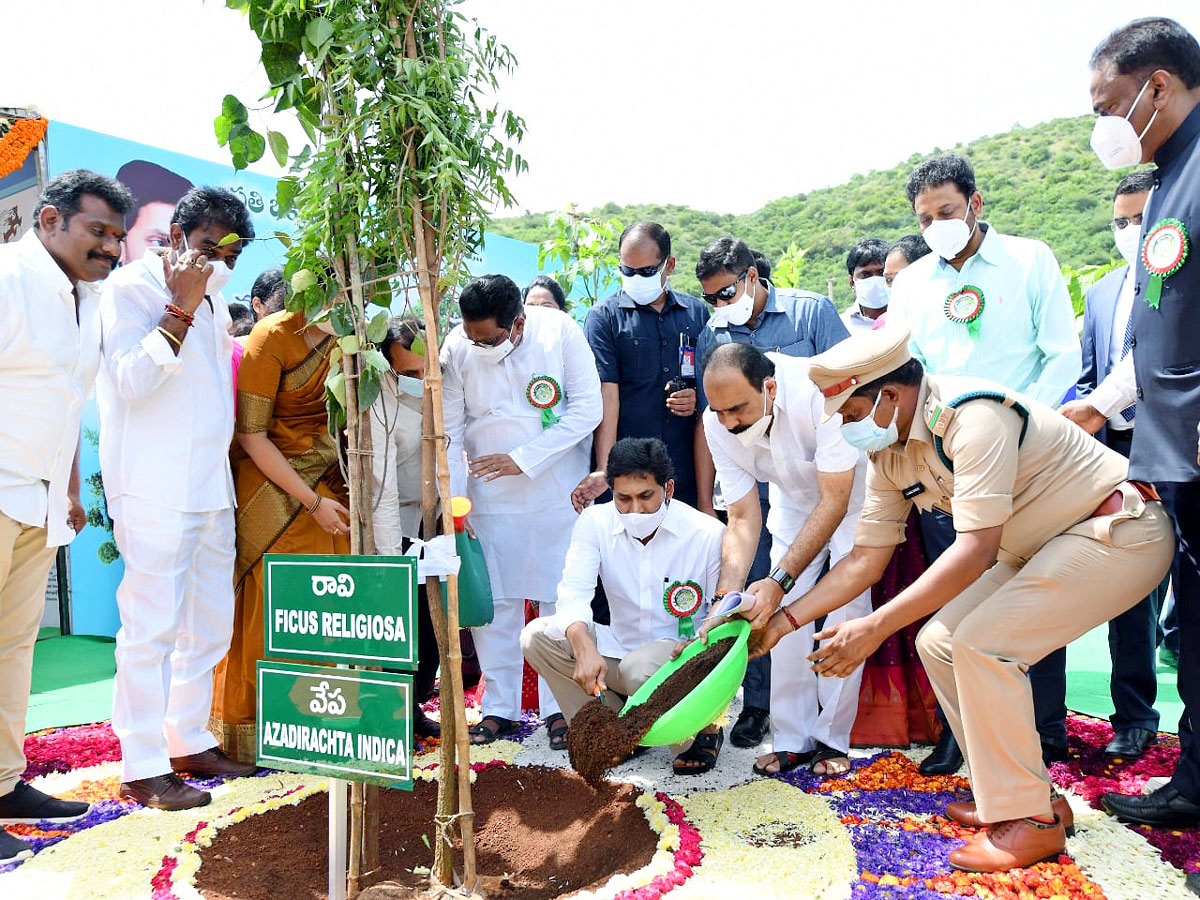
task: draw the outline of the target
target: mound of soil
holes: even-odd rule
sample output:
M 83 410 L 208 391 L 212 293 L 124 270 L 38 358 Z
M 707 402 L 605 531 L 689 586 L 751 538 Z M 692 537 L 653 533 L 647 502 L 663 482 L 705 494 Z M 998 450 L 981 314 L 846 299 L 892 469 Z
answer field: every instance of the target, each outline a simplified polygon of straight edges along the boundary
M 567 770 L 536 767 L 497 766 L 480 771 L 472 792 L 476 821 L 480 890 L 488 896 L 516 900 L 544 900 L 599 886 L 614 874 L 632 872 L 650 863 L 659 840 L 634 802 L 638 792 L 630 785 L 609 784 L 599 791 L 587 789 L 580 778 Z M 327 900 L 327 796 L 322 794 L 221 829 L 209 848 L 202 851 L 196 886 L 207 900 Z M 412 868 L 431 866 L 436 784 L 418 780 L 412 792 L 381 789 L 380 834 L 381 879 L 419 892 L 428 885 L 428 875 L 413 875 Z
M 568 756 L 571 764 L 587 783 L 597 788 L 604 783 L 606 773 L 632 753 L 657 720 L 690 693 L 716 666 L 735 643 L 735 638 L 724 638 L 715 642 L 685 663 L 673 673 L 642 703 L 631 708 L 623 717 L 599 700 L 591 701 L 583 706 L 571 721 L 567 737 Z

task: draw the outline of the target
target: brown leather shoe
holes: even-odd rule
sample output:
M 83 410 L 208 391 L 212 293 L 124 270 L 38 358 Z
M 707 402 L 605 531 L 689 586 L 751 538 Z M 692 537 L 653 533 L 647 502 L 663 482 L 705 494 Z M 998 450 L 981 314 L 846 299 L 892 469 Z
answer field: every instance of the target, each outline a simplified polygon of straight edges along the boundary
M 230 758 L 220 748 L 214 747 L 202 752 L 182 757 L 171 758 L 172 769 L 177 773 L 187 773 L 199 778 L 209 778 L 221 776 L 243 777 L 248 776 L 257 771 L 257 765 L 239 762 Z
M 975 801 L 956 801 L 948 804 L 945 810 L 946 817 L 954 821 L 969 827 L 981 828 L 987 825 L 979 818 Z M 1063 826 L 1067 837 L 1073 837 L 1075 833 L 1073 813 L 1067 799 L 1060 794 L 1054 793 L 1051 799 L 1051 809 L 1061 822 Z
M 144 806 L 159 809 L 173 811 L 205 806 L 211 802 L 211 794 L 198 790 L 185 783 L 174 773 L 162 775 L 121 783 L 120 788 L 120 796 L 134 801 Z
M 1062 823 L 1056 819 L 1052 825 L 1025 818 L 1005 821 L 988 826 L 987 832 L 966 845 L 949 853 L 949 862 L 953 868 L 969 872 L 988 873 L 1027 867 L 1042 861 L 1053 859 L 1065 850 L 1066 840 Z

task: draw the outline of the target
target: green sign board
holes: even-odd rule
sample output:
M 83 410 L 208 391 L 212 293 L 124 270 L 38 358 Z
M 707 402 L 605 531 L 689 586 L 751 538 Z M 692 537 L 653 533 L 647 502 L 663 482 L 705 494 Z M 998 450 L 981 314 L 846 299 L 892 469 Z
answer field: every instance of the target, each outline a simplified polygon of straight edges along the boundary
M 265 655 L 272 659 L 280 658 L 372 666 L 413 671 L 417 668 L 416 601 L 417 560 L 413 557 L 283 554 L 268 554 L 264 556 L 265 576 Z
M 408 790 L 412 789 L 412 684 L 410 675 L 261 661 L 257 663 L 257 761 L 260 766 L 287 771 L 328 776 Z

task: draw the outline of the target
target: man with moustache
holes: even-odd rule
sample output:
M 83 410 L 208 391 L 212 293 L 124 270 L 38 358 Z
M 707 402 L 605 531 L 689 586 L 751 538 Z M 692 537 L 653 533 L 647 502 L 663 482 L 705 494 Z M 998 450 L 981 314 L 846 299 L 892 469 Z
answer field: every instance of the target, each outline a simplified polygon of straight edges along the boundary
M 151 248 L 106 283 L 101 300 L 103 363 L 98 392 L 101 422 L 100 458 L 116 542 L 126 566 L 117 597 L 122 626 L 117 636 L 113 726 L 122 746 L 123 772 L 120 796 L 154 808 L 174 810 L 206 805 L 211 797 L 180 780 L 179 772 L 202 777 L 251 774 L 256 768 L 227 758 L 207 728 L 212 702 L 213 669 L 229 648 L 233 621 L 234 491 L 228 456 L 234 428 L 230 316 L 221 291 L 253 229 L 247 208 L 230 190 L 199 186 L 181 197 L 170 224 L 171 249 Z
M 18 241 L 0 247 L 0 396 L 7 398 L 0 438 L 0 669 L 5 675 L 0 681 L 0 824 L 74 821 L 88 814 L 89 804 L 53 799 L 19 779 L 26 766 L 23 746 L 34 646 L 43 611 L 47 576 L 58 547 L 70 542 L 87 521 L 80 500 L 78 457 L 81 410 L 93 387 L 100 356 L 97 286 L 116 266 L 132 199 L 127 189 L 112 179 L 83 169 L 62 174 L 48 183 L 34 210 L 34 228 Z M 0 866 L 33 855 L 31 847 L 0 829 Z

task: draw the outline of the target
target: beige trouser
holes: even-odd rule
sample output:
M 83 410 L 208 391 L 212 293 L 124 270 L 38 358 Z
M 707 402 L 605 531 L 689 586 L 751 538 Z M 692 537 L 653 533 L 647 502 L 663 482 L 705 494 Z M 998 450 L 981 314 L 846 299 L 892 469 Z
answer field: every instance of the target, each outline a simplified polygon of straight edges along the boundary
M 1047 542 L 1022 568 L 999 561 L 966 590 L 933 615 L 917 637 L 917 647 L 941 706 L 968 762 L 973 792 L 982 821 L 991 823 L 1029 816 L 1050 816 L 1050 780 L 1042 760 L 1027 669 L 1043 657 L 1135 605 L 1159 583 L 1169 567 L 1174 551 L 1173 527 L 1160 502 L 1146 503 L 1140 516 L 1130 517 L 1144 504 L 1126 494 L 1125 513 L 1086 520 Z
M 45 606 L 45 593 L 50 566 L 56 554 L 56 548 L 46 546 L 46 528 L 23 525 L 0 511 L 0 797 L 14 789 L 26 765 L 23 749 L 25 724 L 31 684 L 33 649 Z
M 574 681 L 575 659 L 570 643 L 564 639 L 553 639 L 545 633 L 551 619 L 539 618 L 526 625 L 521 634 L 521 647 L 524 657 L 546 682 L 553 693 L 568 723 L 583 705 L 593 698 Z M 623 658 L 603 657 L 607 665 L 606 684 L 609 690 L 604 701 L 617 712 L 623 707 L 623 698 L 630 696 L 670 659 L 672 650 L 676 642 L 672 640 L 660 640 L 639 647 Z

